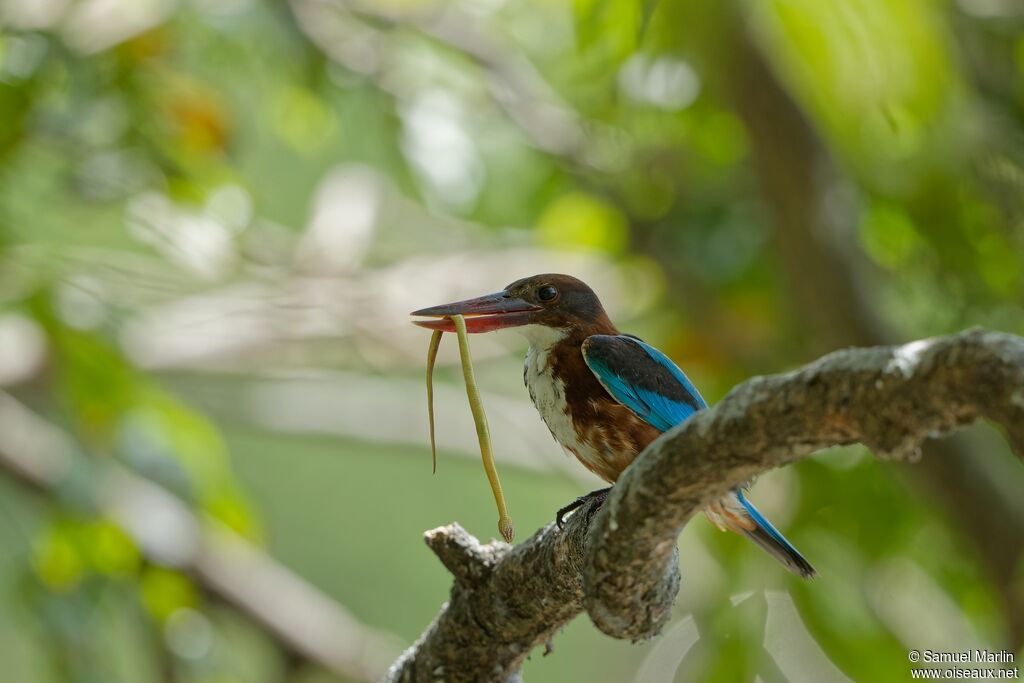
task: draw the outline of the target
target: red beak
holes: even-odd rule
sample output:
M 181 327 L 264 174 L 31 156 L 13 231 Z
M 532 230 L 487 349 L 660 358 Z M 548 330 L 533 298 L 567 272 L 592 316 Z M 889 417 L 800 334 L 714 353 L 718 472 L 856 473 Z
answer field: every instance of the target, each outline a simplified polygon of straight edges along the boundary
M 422 309 L 413 312 L 409 315 L 418 316 L 437 317 L 439 320 L 415 320 L 414 324 L 428 329 L 455 332 L 455 327 L 449 316 L 459 314 L 465 317 L 467 333 L 482 333 L 504 328 L 519 326 L 532 323 L 533 313 L 543 309 L 522 299 L 513 297 L 504 291 L 471 299 Z

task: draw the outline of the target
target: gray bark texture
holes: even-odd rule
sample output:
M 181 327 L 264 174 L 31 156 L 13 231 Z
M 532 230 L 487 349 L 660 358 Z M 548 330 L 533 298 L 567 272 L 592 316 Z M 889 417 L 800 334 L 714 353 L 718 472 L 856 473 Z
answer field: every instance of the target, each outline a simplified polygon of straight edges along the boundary
M 640 640 L 655 636 L 667 624 L 679 585 L 677 539 L 686 522 L 710 500 L 764 471 L 793 462 L 828 447 L 861 443 L 886 459 L 916 459 L 923 440 L 940 436 L 984 418 L 1000 425 L 1015 453 L 1024 460 L 1024 339 L 1003 333 L 972 329 L 962 333 L 892 346 L 839 350 L 793 372 L 751 379 L 736 387 L 716 406 L 693 417 L 652 443 L 622 475 L 599 511 L 591 503 L 570 517 L 562 531 L 549 524 L 515 548 L 494 540 L 484 546 L 455 523 L 426 532 L 426 542 L 455 577 L 449 600 L 421 637 L 391 667 L 384 682 L 508 682 L 520 680 L 519 669 L 526 656 L 584 610 L 600 630 L 615 638 Z

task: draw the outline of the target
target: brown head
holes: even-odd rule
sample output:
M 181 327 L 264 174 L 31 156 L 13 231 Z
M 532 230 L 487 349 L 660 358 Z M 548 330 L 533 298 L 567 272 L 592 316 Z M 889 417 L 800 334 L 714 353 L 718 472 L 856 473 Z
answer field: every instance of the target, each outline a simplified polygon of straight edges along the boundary
M 541 274 L 517 280 L 498 292 L 475 298 L 414 311 L 411 315 L 440 318 L 427 321 L 413 321 L 417 325 L 430 329 L 454 332 L 454 325 L 448 316 L 459 314 L 465 316 L 468 333 L 479 333 L 513 327 L 539 326 L 558 332 L 561 336 L 576 331 L 592 334 L 610 334 L 616 332 L 594 291 L 579 279 L 563 274 Z

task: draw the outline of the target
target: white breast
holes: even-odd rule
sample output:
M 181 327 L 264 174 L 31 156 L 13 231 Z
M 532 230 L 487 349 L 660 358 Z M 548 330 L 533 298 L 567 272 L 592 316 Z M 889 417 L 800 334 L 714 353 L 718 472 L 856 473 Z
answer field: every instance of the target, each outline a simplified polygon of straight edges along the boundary
M 563 336 L 554 334 L 550 328 L 542 328 L 548 332 L 523 330 L 531 343 L 525 359 L 524 372 L 524 380 L 533 402 L 552 435 L 567 453 L 585 461 L 596 461 L 599 457 L 598 452 L 588 443 L 580 440 L 567 409 L 564 383 L 555 377 L 549 364 L 548 350 Z

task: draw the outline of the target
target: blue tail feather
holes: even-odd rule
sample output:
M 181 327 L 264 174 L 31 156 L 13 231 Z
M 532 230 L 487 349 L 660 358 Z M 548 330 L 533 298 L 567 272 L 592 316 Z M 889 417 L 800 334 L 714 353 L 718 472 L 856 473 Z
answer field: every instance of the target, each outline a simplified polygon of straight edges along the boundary
M 748 537 L 772 555 L 793 572 L 805 578 L 809 578 L 817 575 L 815 569 L 789 541 L 746 499 L 741 490 L 737 489 L 734 494 L 757 526 L 757 529 L 744 532 Z

